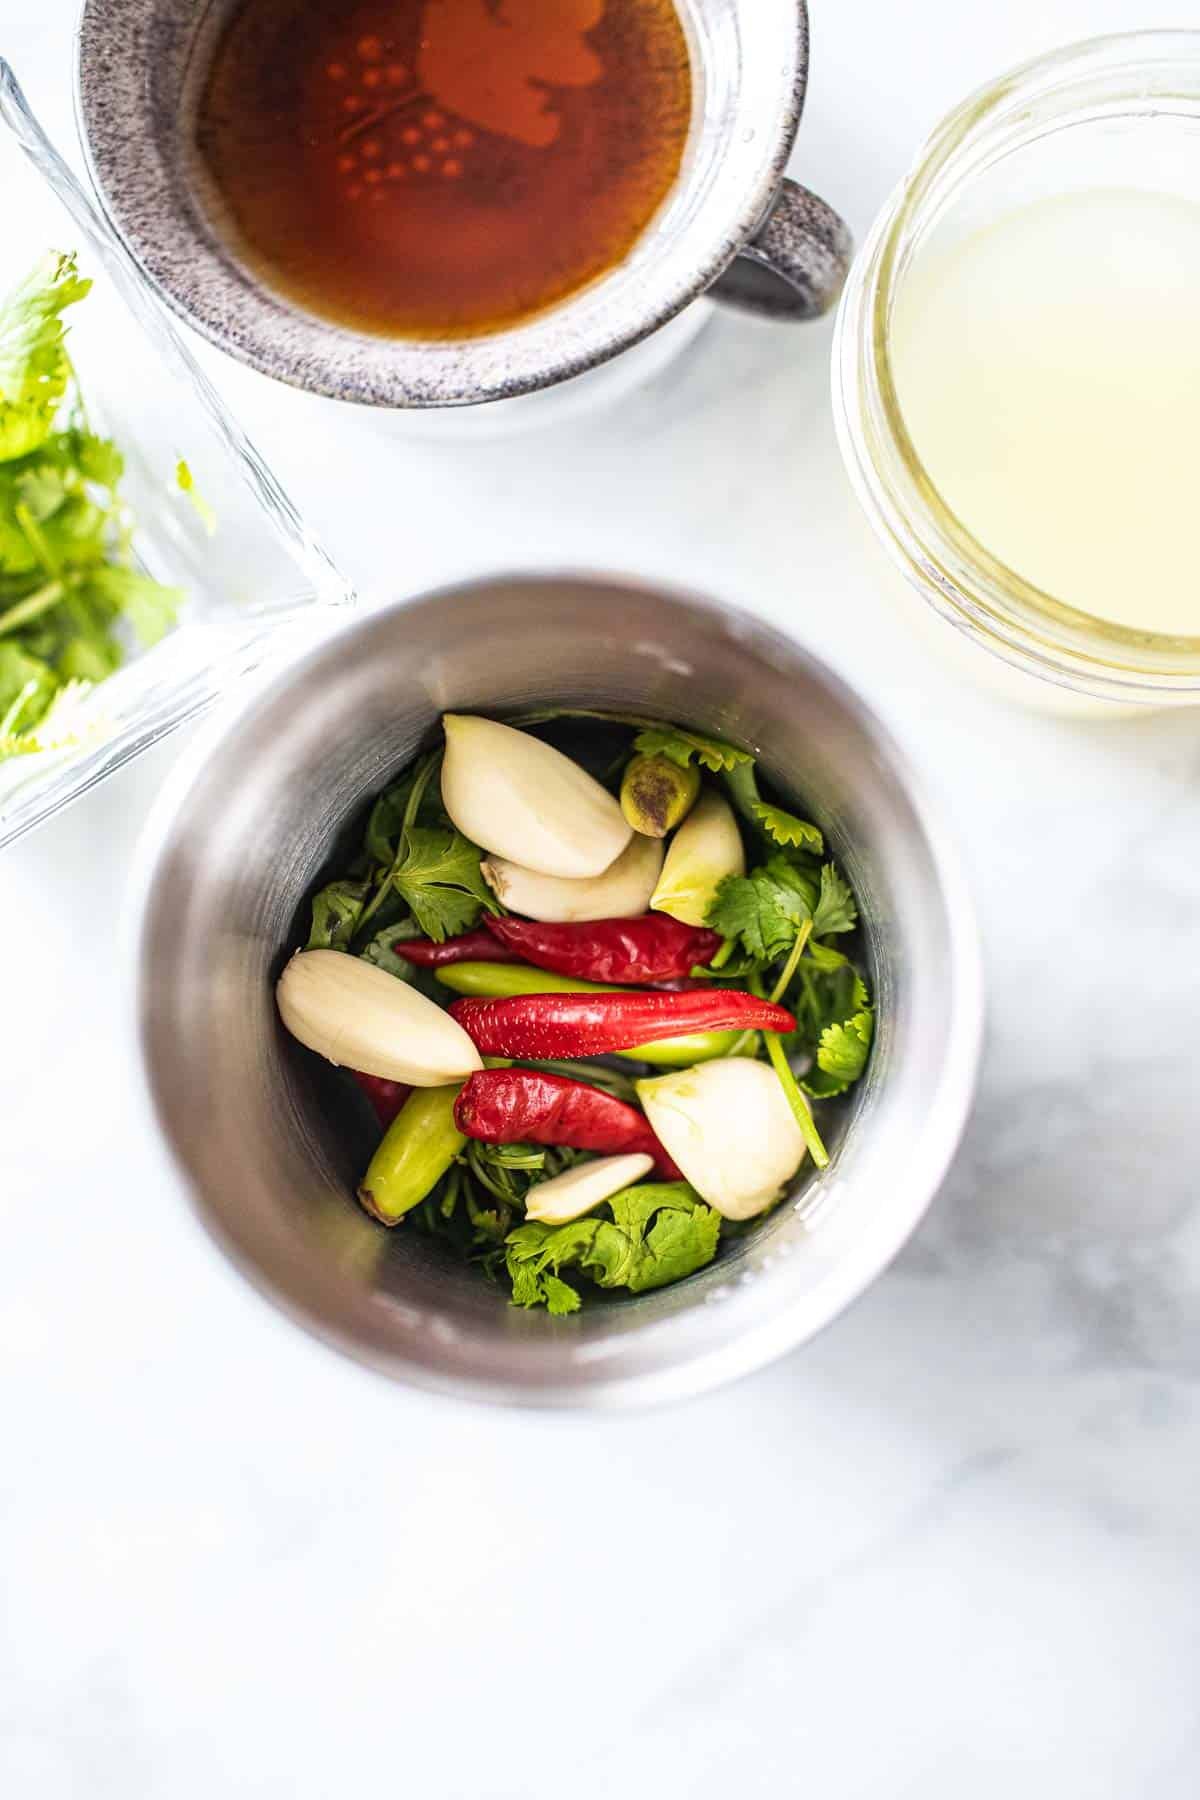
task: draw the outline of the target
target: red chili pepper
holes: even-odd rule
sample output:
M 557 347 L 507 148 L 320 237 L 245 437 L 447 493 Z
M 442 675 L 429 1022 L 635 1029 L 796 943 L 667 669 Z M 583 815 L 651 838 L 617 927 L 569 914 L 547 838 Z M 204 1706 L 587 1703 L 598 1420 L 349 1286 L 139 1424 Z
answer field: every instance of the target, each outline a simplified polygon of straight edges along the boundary
M 618 1099 L 585 1083 L 551 1073 L 516 1068 L 484 1071 L 471 1076 L 462 1089 L 454 1107 L 455 1125 L 466 1136 L 494 1144 L 530 1143 L 546 1146 L 563 1146 L 605 1154 L 641 1153 L 651 1156 L 662 1179 L 675 1181 L 683 1178 L 640 1111 Z
M 407 1086 L 393 1081 L 356 1071 L 351 1071 L 356 1082 L 372 1104 L 381 1126 L 386 1131 L 403 1107 L 412 1090 Z
M 611 1053 L 690 1034 L 720 1030 L 758 1030 L 785 1033 L 795 1029 L 795 1018 L 784 1008 L 739 990 L 709 988 L 682 992 L 536 995 L 497 999 L 463 998 L 448 1009 L 483 1054 L 537 1060 L 557 1060 Z
M 447 966 L 465 961 L 516 962 L 522 960 L 517 953 L 509 950 L 488 932 L 482 929 L 477 929 L 461 936 L 449 939 L 440 944 L 424 939 L 398 940 L 392 947 L 396 954 L 420 967 L 435 968 Z
M 563 924 L 548 924 L 507 917 L 486 917 L 486 931 L 502 945 L 535 966 L 570 976 L 614 984 L 644 985 L 686 978 L 693 966 L 709 964 L 724 942 L 718 932 L 689 926 L 661 913 L 637 918 Z

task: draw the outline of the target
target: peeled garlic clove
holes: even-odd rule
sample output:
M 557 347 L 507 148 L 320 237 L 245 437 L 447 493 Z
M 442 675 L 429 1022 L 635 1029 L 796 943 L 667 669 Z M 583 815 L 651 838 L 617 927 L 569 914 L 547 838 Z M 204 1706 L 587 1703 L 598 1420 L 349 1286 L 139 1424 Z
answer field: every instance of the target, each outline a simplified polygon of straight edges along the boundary
M 700 789 L 700 774 L 695 766 L 682 767 L 667 756 L 657 755 L 636 755 L 626 768 L 621 789 L 621 809 L 625 818 L 635 831 L 654 838 L 664 838 L 684 820 L 696 802 Z
M 475 716 L 446 715 L 443 720 L 446 742 L 441 781 L 443 803 L 454 824 L 466 837 L 486 850 L 542 874 L 578 880 L 600 876 L 621 854 L 633 835 L 616 800 L 576 763 L 543 741 L 501 723 Z
M 767 1065 L 744 1058 L 724 1058 L 672 1075 L 637 1082 L 637 1093 L 653 1131 L 688 1180 L 706 1202 L 731 1221 L 752 1218 L 772 1205 L 798 1170 L 805 1155 L 804 1141 L 776 1075 Z
M 496 856 L 485 859 L 481 865 L 483 876 L 504 906 L 516 913 L 539 922 L 567 923 L 643 916 L 646 911 L 663 865 L 663 846 L 659 840 L 635 835 L 625 850 L 604 874 L 589 880 L 572 880 L 546 875 Z
M 298 1041 L 336 1065 L 415 1087 L 430 1088 L 462 1080 L 484 1066 L 466 1031 L 447 1013 L 410 985 L 376 966 L 339 951 L 320 949 L 294 954 L 277 983 L 276 1002 L 285 1027 Z
M 525 1206 L 527 1219 L 554 1225 L 566 1224 L 584 1216 L 606 1200 L 641 1180 L 653 1167 L 652 1157 L 642 1154 L 629 1154 L 601 1158 L 569 1169 L 559 1176 L 533 1186 L 527 1192 Z
M 745 855 L 735 815 L 723 797 L 712 790 L 705 791 L 672 840 L 659 881 L 650 900 L 650 907 L 691 926 L 703 926 L 720 882 L 728 876 L 745 874 Z

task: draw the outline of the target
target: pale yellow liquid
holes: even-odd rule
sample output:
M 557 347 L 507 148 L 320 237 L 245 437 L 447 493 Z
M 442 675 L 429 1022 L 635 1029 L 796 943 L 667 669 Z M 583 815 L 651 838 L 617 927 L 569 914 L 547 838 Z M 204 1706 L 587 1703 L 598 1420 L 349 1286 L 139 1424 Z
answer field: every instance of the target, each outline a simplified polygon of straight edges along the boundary
M 1141 630 L 1200 638 L 1200 205 L 1163 194 L 1114 189 L 1072 194 L 1022 207 L 951 249 L 920 258 L 901 286 L 891 327 L 894 380 L 910 437 L 935 487 L 958 520 L 1001 562 L 1056 599 L 1106 621 Z

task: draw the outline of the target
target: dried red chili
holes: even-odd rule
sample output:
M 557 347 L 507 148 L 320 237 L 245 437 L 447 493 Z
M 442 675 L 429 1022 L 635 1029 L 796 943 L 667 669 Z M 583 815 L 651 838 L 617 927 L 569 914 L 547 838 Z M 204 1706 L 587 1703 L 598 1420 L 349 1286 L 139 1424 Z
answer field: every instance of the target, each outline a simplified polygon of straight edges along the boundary
M 356 1071 L 351 1071 L 354 1079 L 371 1103 L 381 1126 L 386 1131 L 403 1107 L 412 1090 L 404 1084 Z
M 620 985 L 645 985 L 687 978 L 693 966 L 709 964 L 724 941 L 715 931 L 689 926 L 661 913 L 637 918 L 562 924 L 489 916 L 485 921 L 487 935 L 530 964 L 565 975 Z
M 462 1089 L 454 1107 L 454 1122 L 463 1135 L 493 1144 L 531 1143 L 543 1146 L 562 1146 L 605 1154 L 641 1153 L 653 1157 L 660 1178 L 675 1181 L 683 1178 L 641 1112 L 621 1100 L 588 1084 L 552 1073 L 516 1068 L 486 1071 L 471 1076 Z
M 463 935 L 448 939 L 439 944 L 425 938 L 397 940 L 392 947 L 396 954 L 419 967 L 436 968 L 453 965 L 464 961 L 515 962 L 521 960 L 516 951 L 510 951 L 487 931 L 480 928 Z
M 793 1032 L 796 1020 L 785 1008 L 742 991 L 718 988 L 679 992 L 552 994 L 496 999 L 464 998 L 448 1009 L 483 1054 L 540 1060 L 555 1060 L 609 1054 L 696 1033 L 721 1030 Z

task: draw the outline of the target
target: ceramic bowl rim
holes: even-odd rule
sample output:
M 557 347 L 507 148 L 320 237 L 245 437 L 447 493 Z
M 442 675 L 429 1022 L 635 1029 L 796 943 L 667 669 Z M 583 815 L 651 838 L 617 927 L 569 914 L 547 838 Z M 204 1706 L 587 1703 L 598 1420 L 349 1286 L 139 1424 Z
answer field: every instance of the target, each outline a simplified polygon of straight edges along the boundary
M 630 290 L 606 298 L 630 260 L 559 306 L 509 331 L 453 343 L 405 341 L 354 332 L 304 314 L 254 281 L 220 251 L 194 206 L 180 202 L 177 178 L 161 154 L 151 90 L 135 47 L 143 43 L 165 0 L 84 0 L 75 35 L 75 98 L 78 129 L 88 173 L 101 210 L 165 305 L 211 343 L 259 372 L 306 391 L 360 405 L 397 408 L 462 406 L 507 399 L 566 381 L 611 359 L 661 328 L 718 279 L 766 219 L 785 173 L 801 119 L 808 75 L 809 31 L 807 0 L 777 0 L 796 16 L 786 63 L 779 66 L 769 153 L 751 143 L 757 133 L 735 116 L 726 133 L 726 155 L 741 156 L 754 170 L 736 204 L 704 231 L 681 231 L 663 262 L 664 276 L 650 301 Z M 638 248 L 655 237 L 653 221 Z

